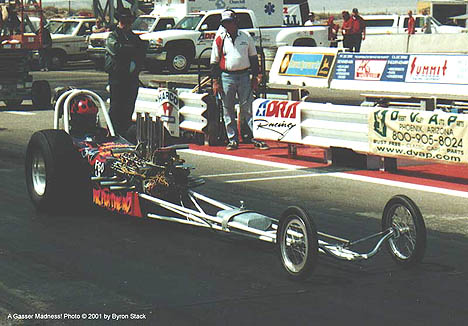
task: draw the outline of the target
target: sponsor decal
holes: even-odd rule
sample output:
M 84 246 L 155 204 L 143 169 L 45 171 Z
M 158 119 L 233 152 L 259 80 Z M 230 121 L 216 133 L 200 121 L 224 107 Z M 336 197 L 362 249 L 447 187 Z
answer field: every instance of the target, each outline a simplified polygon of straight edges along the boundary
M 407 74 L 407 81 L 437 81 L 442 80 L 448 76 L 449 63 L 448 59 L 440 56 L 428 57 L 430 56 L 412 56 Z
M 179 137 L 179 100 L 178 95 L 168 89 L 160 88 L 159 93 L 156 101 L 160 107 L 161 112 L 160 117 L 164 124 L 165 128 L 169 131 L 172 136 Z
M 358 80 L 379 80 L 382 78 L 384 70 L 386 66 L 387 62 L 386 60 L 356 60 L 356 64 L 355 79 Z
M 260 104 L 256 113 L 256 116 L 273 117 L 289 118 L 293 119 L 296 118 L 296 113 L 297 107 L 301 102 L 280 101 L 274 100 L 266 100 Z
M 403 54 L 371 54 L 367 55 L 365 54 L 339 53 L 337 58 L 335 72 L 333 78 L 339 80 L 379 81 L 400 82 L 404 82 L 406 77 L 410 56 Z
M 94 165 L 94 174 L 97 178 L 98 177 L 102 176 L 105 170 L 105 163 L 100 161 L 96 161 Z
M 383 156 L 405 157 L 435 160 L 450 163 L 464 163 L 468 162 L 468 148 L 466 140 L 468 129 L 468 118 L 463 115 L 440 112 L 436 113 L 428 111 L 405 110 L 391 109 L 376 109 L 369 117 L 369 146 L 371 153 Z
M 138 193 L 134 192 L 128 192 L 121 194 L 112 192 L 107 188 L 101 188 L 99 189 L 93 189 L 93 202 L 99 206 L 107 209 L 114 212 L 125 214 L 138 217 L 142 217 L 142 215 L 139 200 Z
M 282 60 L 279 71 L 279 75 L 288 76 L 297 76 L 325 78 L 329 76 L 331 66 L 335 56 L 331 54 L 297 53 L 285 53 Z
M 254 119 L 253 123 L 254 131 L 254 137 L 257 137 L 261 139 L 269 139 L 279 141 L 281 140 L 286 141 L 297 142 L 297 138 L 300 137 L 300 112 L 298 112 L 298 106 L 301 102 L 271 100 L 258 100 L 254 103 L 259 106 L 254 108 Z
M 216 32 L 202 32 L 201 35 L 200 35 L 198 40 L 200 41 L 205 40 L 214 40 L 215 38 Z
M 118 143 L 112 142 L 107 142 L 97 146 L 98 147 L 93 147 L 93 145 L 87 142 L 84 142 L 86 147 L 79 149 L 81 156 L 86 159 L 91 166 L 95 166 L 97 162 L 106 162 L 108 157 L 112 156 L 117 157 L 121 154 L 113 154 L 111 149 L 120 148 L 125 148 L 129 147 L 129 144 Z

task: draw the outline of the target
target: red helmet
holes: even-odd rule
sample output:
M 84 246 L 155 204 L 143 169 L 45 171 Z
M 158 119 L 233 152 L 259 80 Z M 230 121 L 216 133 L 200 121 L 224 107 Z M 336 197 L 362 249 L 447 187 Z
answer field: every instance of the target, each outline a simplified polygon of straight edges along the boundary
M 88 132 L 93 130 L 97 127 L 98 119 L 98 108 L 94 100 L 90 96 L 84 95 L 80 95 L 73 98 L 71 102 L 70 109 L 70 124 L 73 132 Z

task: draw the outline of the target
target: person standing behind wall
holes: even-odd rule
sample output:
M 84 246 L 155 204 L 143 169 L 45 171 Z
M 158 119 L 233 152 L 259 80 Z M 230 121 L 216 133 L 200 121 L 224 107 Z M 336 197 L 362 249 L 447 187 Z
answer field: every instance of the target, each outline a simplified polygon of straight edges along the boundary
M 365 41 L 366 33 L 366 24 L 364 19 L 360 16 L 357 8 L 353 8 L 352 12 L 353 24 L 352 32 L 354 40 L 353 41 L 353 47 L 354 52 L 360 52 L 361 44 L 364 39 Z
M 428 15 L 428 11 L 426 8 L 423 12 L 424 18 L 424 25 L 422 29 L 422 30 L 424 33 L 425 34 L 430 34 L 432 33 L 432 29 L 431 24 L 432 26 L 432 21 L 431 17 Z
M 408 24 L 407 31 L 408 35 L 416 34 L 415 33 L 415 20 L 412 14 L 412 12 L 410 9 L 408 12 L 409 19 L 408 17 Z
M 343 48 L 352 50 L 351 49 L 353 46 L 352 34 L 353 20 L 348 11 L 344 11 L 342 12 L 343 22 L 342 26 L 343 44 Z
M 337 47 L 337 36 L 339 29 L 339 25 L 334 22 L 334 16 L 330 16 L 328 19 L 327 23 L 328 29 L 328 39 L 330 42 L 330 46 L 333 47 Z
M 115 16 L 118 21 L 116 28 L 111 32 L 106 41 L 106 49 L 104 70 L 109 74 L 110 94 L 110 108 L 109 113 L 112 123 L 117 134 L 124 135 L 130 126 L 139 86 L 139 74 L 144 64 L 145 52 L 145 44 L 138 35 L 134 34 L 131 29 L 131 25 L 134 20 L 134 16 L 128 8 L 123 8 L 116 12 Z
M 236 95 L 238 96 L 240 111 L 240 119 L 245 119 L 251 131 L 253 128 L 252 113 L 253 91 L 257 90 L 260 79 L 258 58 L 254 40 L 248 33 L 239 30 L 237 17 L 233 10 L 225 10 L 221 16 L 221 23 L 225 29 L 219 29 L 213 42 L 210 63 L 211 63 L 213 84 L 213 92 L 215 95 L 219 94 L 222 100 L 224 121 L 229 142 L 226 148 L 228 150 L 234 150 L 238 148 L 239 140 L 238 130 L 236 122 L 236 116 L 234 107 Z M 255 147 L 261 149 L 268 149 L 269 147 L 263 142 L 251 140 Z M 252 79 L 249 77 L 252 73 Z

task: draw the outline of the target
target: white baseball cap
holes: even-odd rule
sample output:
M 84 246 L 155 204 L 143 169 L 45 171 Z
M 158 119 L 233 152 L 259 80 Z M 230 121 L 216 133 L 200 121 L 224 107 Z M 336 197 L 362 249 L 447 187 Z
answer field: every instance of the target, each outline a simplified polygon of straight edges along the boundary
M 225 10 L 227 11 L 222 12 L 221 17 L 221 23 L 229 21 L 234 21 L 236 20 L 236 16 L 234 12 L 230 10 Z

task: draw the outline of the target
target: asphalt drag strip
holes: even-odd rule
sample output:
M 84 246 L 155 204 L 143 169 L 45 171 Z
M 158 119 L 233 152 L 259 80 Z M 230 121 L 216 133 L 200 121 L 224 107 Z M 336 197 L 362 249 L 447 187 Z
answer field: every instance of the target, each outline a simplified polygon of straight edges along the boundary
M 208 146 L 190 145 L 189 153 L 216 158 L 253 164 L 278 169 L 276 170 L 269 169 L 261 171 L 203 175 L 204 178 L 228 178 L 225 183 L 263 182 L 286 179 L 317 177 L 324 175 L 363 182 L 386 185 L 458 197 L 468 198 L 468 167 L 461 165 L 452 165 L 418 161 L 401 160 L 402 164 L 398 166 L 398 171 L 394 172 L 375 170 L 365 170 L 333 167 L 325 162 L 325 150 L 317 147 L 303 146 L 298 146 L 298 153 L 296 158 L 288 158 L 287 144 L 269 143 L 271 150 L 262 150 L 256 149 L 250 144 L 240 144 L 239 149 L 234 151 L 228 151 L 222 146 Z

